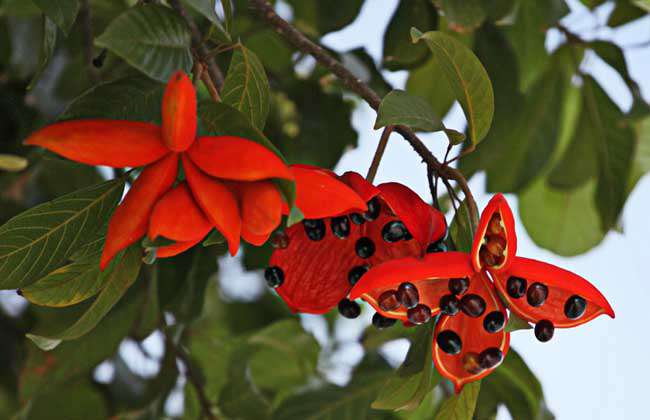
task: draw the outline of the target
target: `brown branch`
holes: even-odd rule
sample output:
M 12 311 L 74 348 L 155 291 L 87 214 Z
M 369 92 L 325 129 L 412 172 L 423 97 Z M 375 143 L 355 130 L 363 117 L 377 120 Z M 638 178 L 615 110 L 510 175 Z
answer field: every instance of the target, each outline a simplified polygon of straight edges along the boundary
M 381 98 L 367 85 L 355 76 L 338 61 L 331 56 L 319 45 L 312 41 L 286 21 L 276 14 L 272 6 L 265 0 L 249 0 L 251 6 L 277 33 L 301 51 L 310 55 L 315 58 L 317 62 L 329 70 L 338 77 L 345 87 L 359 95 L 376 111 L 379 107 Z M 460 171 L 454 168 L 446 166 L 439 162 L 431 152 L 410 128 L 399 124 L 395 129 L 411 146 L 427 165 L 431 169 L 442 178 L 455 181 L 459 185 L 467 200 L 470 214 L 474 218 L 478 213 L 477 206 L 466 180 Z
M 83 50 L 84 60 L 90 80 L 95 83 L 100 80 L 98 72 L 94 64 L 93 47 L 93 42 L 94 38 L 92 25 L 90 5 L 89 4 L 89 0 L 82 0 L 80 4 L 79 17 L 82 26 L 83 44 Z
M 383 131 L 378 145 L 374 155 L 373 160 L 366 176 L 366 180 L 372 183 L 376 175 L 379 165 L 384 154 L 387 144 L 389 138 L 394 128 L 394 127 L 390 125 L 385 127 Z

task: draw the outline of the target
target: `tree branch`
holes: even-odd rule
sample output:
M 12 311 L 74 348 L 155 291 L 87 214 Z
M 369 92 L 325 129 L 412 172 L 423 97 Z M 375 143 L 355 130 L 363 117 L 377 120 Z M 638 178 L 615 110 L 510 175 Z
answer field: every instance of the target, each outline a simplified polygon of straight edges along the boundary
M 383 131 L 372 162 L 367 174 L 366 180 L 373 183 L 375 177 L 380 163 L 386 148 L 388 140 L 394 128 L 394 127 L 389 125 L 385 127 Z
M 379 107 L 381 98 L 367 85 L 355 76 L 338 61 L 331 56 L 320 46 L 312 41 L 286 21 L 276 14 L 272 6 L 265 0 L 248 0 L 251 6 L 277 33 L 302 52 L 309 54 L 320 64 L 328 69 L 340 79 L 343 85 L 360 96 L 376 111 Z M 394 128 L 411 146 L 427 165 L 431 169 L 441 177 L 447 180 L 453 180 L 459 185 L 467 200 L 469 213 L 473 218 L 478 215 L 477 207 L 471 191 L 462 173 L 456 169 L 442 164 L 435 157 L 425 145 L 409 127 L 399 125 Z

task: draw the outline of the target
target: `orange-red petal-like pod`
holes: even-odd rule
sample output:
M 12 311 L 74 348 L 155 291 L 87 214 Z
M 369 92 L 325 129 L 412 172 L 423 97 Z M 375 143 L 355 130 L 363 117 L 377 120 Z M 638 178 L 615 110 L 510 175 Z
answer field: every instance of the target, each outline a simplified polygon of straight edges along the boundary
M 159 127 L 150 123 L 118 120 L 78 120 L 55 123 L 39 130 L 26 139 L 25 144 L 39 146 L 47 149 L 68 159 L 90 165 L 103 165 L 117 168 L 142 166 L 156 161 L 169 152 L 161 140 L 161 131 Z
M 103 270 L 117 253 L 135 242 L 146 233 L 150 216 L 154 206 L 160 197 L 171 188 L 176 179 L 178 168 L 178 156 L 172 153 L 159 161 L 146 167 L 132 185 L 124 199 L 114 212 L 110 220 L 106 238 L 100 262 L 100 268 Z
M 481 216 L 475 236 L 471 253 L 473 265 L 476 271 L 487 269 L 493 272 L 502 272 L 507 270 L 516 254 L 517 242 L 514 219 L 512 212 L 504 196 L 499 193 L 492 197 Z
M 241 235 L 244 240 L 250 244 L 256 246 L 261 246 L 267 242 L 273 231 L 263 234 L 256 234 L 248 230 L 246 225 L 242 225 L 242 231 Z
M 282 217 L 282 195 L 275 185 L 270 181 L 257 181 L 255 182 L 234 182 L 230 183 L 231 188 L 237 197 L 239 202 L 242 221 L 242 232 L 246 232 L 259 240 L 259 237 L 267 236 L 280 224 Z
M 590 283 L 585 279 L 569 271 L 545 262 L 519 257 L 515 257 L 507 273 L 492 273 L 495 285 L 511 310 L 523 319 L 535 323 L 544 320 L 551 321 L 554 327 L 561 328 L 573 327 L 587 322 L 602 314 L 606 314 L 614 318 L 614 311 L 604 296 Z M 545 294 L 542 299 L 539 298 L 540 292 L 533 295 L 532 285 Z
M 155 239 L 160 236 L 177 241 L 191 241 L 203 238 L 212 229 L 212 225 L 198 206 L 195 201 L 186 183 L 184 181 L 164 194 L 155 205 L 150 218 L 148 235 L 151 239 Z
M 212 176 L 229 180 L 250 181 L 255 181 L 264 179 L 277 178 L 292 180 L 293 176 L 287 165 L 272 151 L 253 141 L 238 137 L 229 136 L 199 137 L 188 151 L 190 158 L 201 170 Z
M 207 217 L 217 230 L 226 238 L 231 255 L 235 255 L 239 247 L 241 231 L 241 220 L 239 208 L 236 198 L 230 190 L 220 181 L 210 177 L 199 170 L 186 155 L 183 155 L 183 166 L 188 184 L 189 184 L 192 194 Z
M 505 309 L 485 273 L 476 273 L 470 279 L 469 289 L 459 298 L 463 309 L 453 316 L 442 315 L 435 328 L 432 355 L 436 367 L 441 374 L 453 382 L 457 393 L 461 390 L 464 384 L 481 379 L 491 373 L 501 362 L 506 357 L 509 346 L 509 333 L 504 330 L 508 317 Z M 482 302 L 482 307 L 476 304 L 464 306 L 464 301 Z
M 304 165 L 292 165 L 291 169 L 296 183 L 296 205 L 302 212 L 307 219 L 315 219 L 334 216 L 355 211 L 367 211 L 366 201 L 350 187 L 325 170 Z
M 358 173 L 349 171 L 343 174 L 340 178 L 355 191 L 366 202 L 370 200 L 379 194 L 380 194 L 380 190 L 369 182 Z
M 169 80 L 163 97 L 162 110 L 162 138 L 166 146 L 171 150 L 178 152 L 182 152 L 189 148 L 195 139 L 197 127 L 197 106 L 196 93 L 192 83 L 188 76 L 182 71 L 177 71 Z
M 157 248 L 156 253 L 156 258 L 166 258 L 175 256 L 180 254 L 193 247 L 201 242 L 202 238 L 190 241 L 177 242 L 173 244 Z

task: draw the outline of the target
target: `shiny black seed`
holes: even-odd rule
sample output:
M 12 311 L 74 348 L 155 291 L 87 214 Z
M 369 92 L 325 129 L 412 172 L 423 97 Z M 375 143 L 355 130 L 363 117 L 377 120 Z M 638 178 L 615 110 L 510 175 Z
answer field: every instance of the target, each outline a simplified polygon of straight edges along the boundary
M 462 297 L 461 302 L 461 310 L 467 315 L 471 317 L 478 317 L 482 315 L 486 309 L 486 305 L 485 300 L 481 297 L 475 294 L 470 294 Z
M 326 227 L 325 222 L 321 219 L 305 219 L 303 222 L 304 229 L 308 238 L 313 241 L 318 241 L 322 240 L 325 236 L 326 232 Z
M 366 222 L 366 221 L 363 215 L 359 213 L 351 213 L 350 215 L 350 219 L 352 222 L 353 223 L 357 225 L 361 225 Z
M 379 201 L 377 197 L 374 198 L 367 202 L 368 210 L 365 212 L 363 217 L 368 221 L 373 221 L 379 217 L 381 209 L 381 206 Z
M 413 238 L 412 234 L 407 230 L 406 231 L 403 239 L 406 241 L 414 239 Z
M 444 241 L 441 240 L 433 243 L 431 243 L 427 246 L 426 253 L 446 252 L 448 249 Z
M 361 237 L 363 238 L 359 238 L 355 244 L 355 251 L 357 255 L 361 258 L 369 258 L 373 256 L 375 252 L 375 245 L 371 239 L 366 237 Z
M 282 269 L 276 266 L 272 266 L 265 269 L 264 277 L 268 286 L 274 288 L 281 286 L 284 280 L 284 273 Z
M 446 295 L 442 296 L 439 302 L 439 306 L 443 314 L 452 316 L 457 314 L 460 310 L 460 302 L 456 296 L 449 294 L 451 295 Z
M 541 342 L 547 342 L 553 337 L 554 331 L 554 326 L 552 322 L 548 320 L 541 320 L 536 324 L 534 329 L 534 333 L 537 339 Z
M 567 299 L 564 308 L 564 312 L 567 318 L 574 320 L 579 319 L 585 312 L 587 303 L 585 299 L 577 295 L 573 295 Z
M 356 318 L 360 315 L 361 309 L 359 304 L 354 301 L 347 299 L 342 299 L 338 305 L 338 309 L 341 315 L 347 318 L 351 319 Z
M 485 369 L 489 369 L 494 367 L 498 365 L 503 359 L 503 354 L 500 348 L 492 347 L 485 350 L 480 353 L 478 358 L 480 366 Z
M 361 265 L 363 266 L 358 266 L 354 267 L 349 271 L 348 276 L 348 280 L 350 284 L 350 285 L 354 286 L 359 280 L 362 276 L 364 274 L 369 270 L 369 266 Z
M 413 308 L 419 303 L 419 293 L 416 287 L 411 283 L 401 283 L 397 290 L 397 298 L 402 305 L 408 309 Z
M 333 217 L 331 220 L 331 228 L 333 233 L 336 237 L 340 239 L 344 239 L 348 237 L 350 233 L 350 224 L 348 216 L 342 216 L 340 217 Z
M 407 314 L 408 319 L 412 324 L 419 325 L 429 322 L 431 318 L 431 311 L 429 307 L 422 304 L 420 304 L 412 308 L 408 309 Z
M 386 312 L 392 311 L 400 307 L 400 303 L 397 298 L 397 294 L 395 290 L 389 290 L 382 293 L 377 299 L 378 305 L 380 309 Z
M 288 248 L 289 244 L 289 237 L 285 232 L 279 231 L 272 236 L 270 243 L 271 241 L 271 246 L 275 249 L 284 249 Z
M 462 295 L 468 290 L 469 286 L 469 278 L 450 278 L 448 284 L 448 288 L 451 293 L 455 295 Z
M 385 317 L 378 313 L 375 313 L 372 318 L 372 323 L 376 328 L 380 329 L 384 329 L 392 326 L 396 323 L 396 319 L 389 318 Z
M 485 330 L 489 333 L 495 333 L 502 330 L 505 325 L 505 316 L 502 312 L 498 311 L 493 311 L 488 314 L 484 317 L 483 324 Z
M 436 338 L 436 342 L 440 349 L 444 352 L 451 355 L 455 355 L 460 353 L 462 349 L 462 342 L 459 336 L 454 331 L 448 330 L 444 330 L 439 333 Z
M 527 300 L 528 304 L 534 307 L 538 307 L 544 304 L 547 298 L 548 294 L 548 287 L 540 283 L 533 283 L 528 289 L 526 294 L 527 296 Z
M 506 286 L 506 289 L 509 296 L 513 298 L 521 298 L 526 293 L 527 283 L 525 279 L 518 277 L 513 276 L 508 279 Z
M 386 242 L 391 243 L 397 242 L 404 239 L 407 232 L 405 225 L 400 221 L 392 221 L 387 223 L 386 223 L 382 229 L 382 237 Z

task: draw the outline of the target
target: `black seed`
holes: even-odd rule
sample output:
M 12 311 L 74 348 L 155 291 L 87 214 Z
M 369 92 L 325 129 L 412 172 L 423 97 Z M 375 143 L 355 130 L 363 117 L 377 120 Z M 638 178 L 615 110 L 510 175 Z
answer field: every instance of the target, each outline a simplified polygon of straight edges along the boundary
M 442 296 L 439 302 L 439 306 L 443 314 L 452 316 L 457 314 L 460 310 L 460 302 L 456 296 L 449 294 L 451 295 L 446 295 Z
M 486 305 L 485 300 L 481 297 L 475 294 L 469 294 L 462 297 L 461 302 L 461 310 L 467 315 L 471 317 L 478 317 L 482 315 L 486 309 Z
M 534 333 L 537 339 L 541 342 L 547 342 L 553 337 L 554 331 L 554 326 L 552 322 L 548 320 L 541 320 L 536 324 L 534 329 Z
M 265 269 L 264 277 L 268 286 L 274 288 L 278 287 L 282 285 L 284 280 L 284 273 L 281 268 L 276 266 L 272 266 Z
M 333 217 L 331 220 L 331 228 L 333 233 L 336 237 L 340 239 L 344 239 L 348 237 L 350 233 L 350 224 L 348 216 L 342 216 L 340 217 Z
M 289 236 L 284 232 L 278 231 L 272 236 L 271 241 L 271 246 L 275 249 L 284 249 L 288 248 L 289 244 Z
M 429 244 L 426 250 L 426 253 L 446 252 L 448 249 L 446 245 L 443 240 L 442 240 Z
M 436 342 L 440 349 L 444 352 L 451 355 L 455 355 L 460 353 L 462 349 L 462 342 L 459 336 L 454 331 L 448 330 L 444 330 L 439 333 L 436 338 Z
M 521 298 L 526 293 L 527 283 L 525 279 L 518 277 L 513 276 L 508 279 L 506 286 L 506 289 L 509 296 L 513 298 Z
M 402 305 L 408 309 L 413 308 L 419 303 L 419 293 L 416 287 L 411 283 L 407 283 L 401 283 L 397 290 L 397 297 L 399 301 Z
M 429 307 L 422 304 L 420 304 L 412 308 L 407 310 L 407 318 L 412 324 L 419 325 L 427 323 L 431 318 L 431 311 Z
M 495 347 L 491 347 L 481 352 L 479 356 L 479 363 L 481 367 L 485 369 L 489 369 L 494 367 L 498 365 L 503 359 L 503 354 L 500 349 Z
M 564 308 L 564 312 L 567 318 L 574 320 L 579 319 L 585 312 L 587 303 L 585 299 L 577 295 L 573 295 L 567 299 Z
M 505 316 L 502 312 L 498 311 L 493 311 L 485 316 L 483 323 L 484 329 L 489 333 L 495 333 L 502 330 L 505 325 Z
M 351 319 L 356 318 L 360 315 L 361 309 L 359 304 L 355 302 L 348 299 L 342 299 L 338 305 L 338 309 L 341 315 L 347 318 Z
M 526 294 L 527 296 L 527 300 L 528 304 L 534 307 L 538 307 L 544 304 L 548 295 L 548 287 L 540 283 L 533 283 L 528 289 Z
M 355 251 L 357 255 L 361 258 L 369 258 L 373 256 L 375 252 L 375 246 L 372 240 L 366 237 L 361 237 L 363 238 L 358 239 L 355 245 Z
M 473 352 L 469 352 L 464 355 L 462 360 L 463 362 L 463 366 L 466 371 L 471 374 L 477 374 L 484 370 L 480 365 L 479 360 L 479 354 Z
M 382 229 L 382 237 L 386 242 L 391 243 L 397 242 L 404 239 L 406 235 L 407 230 L 404 224 L 400 221 L 393 221 L 386 223 Z
M 348 276 L 348 280 L 350 284 L 350 285 L 354 286 L 365 273 L 369 270 L 369 266 L 361 265 L 363 266 L 358 266 L 354 267 L 349 271 Z
M 304 229 L 308 238 L 313 241 L 318 241 L 322 240 L 325 236 L 326 232 L 326 226 L 324 221 L 320 219 L 305 219 L 303 222 Z
M 411 233 L 407 230 L 406 231 L 403 239 L 406 241 L 413 239 L 413 237 Z
M 373 221 L 379 217 L 381 209 L 381 206 L 379 201 L 377 197 L 374 198 L 367 202 L 368 209 L 369 210 L 365 212 L 363 217 L 368 221 Z
M 386 312 L 392 311 L 400 307 L 400 303 L 397 298 L 397 294 L 395 290 L 389 290 L 382 293 L 377 300 L 379 308 Z
M 361 225 L 366 222 L 366 221 L 363 215 L 359 213 L 351 213 L 350 215 L 350 219 L 352 222 L 353 223 L 357 225 Z
M 372 318 L 372 323 L 376 328 L 380 329 L 384 329 L 392 326 L 396 323 L 396 319 L 390 318 L 385 317 L 378 313 L 375 313 Z
M 451 278 L 448 283 L 448 287 L 450 292 L 455 295 L 462 295 L 468 290 L 469 286 L 469 278 Z

